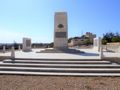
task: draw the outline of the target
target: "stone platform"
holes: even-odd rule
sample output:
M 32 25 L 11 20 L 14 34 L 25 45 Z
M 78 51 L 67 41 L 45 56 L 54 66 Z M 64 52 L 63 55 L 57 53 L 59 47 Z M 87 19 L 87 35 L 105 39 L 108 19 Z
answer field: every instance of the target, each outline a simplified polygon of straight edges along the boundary
M 65 53 L 78 54 L 85 53 L 82 51 L 74 49 L 68 49 L 70 48 L 66 49 L 46 49 L 42 51 L 36 53 Z

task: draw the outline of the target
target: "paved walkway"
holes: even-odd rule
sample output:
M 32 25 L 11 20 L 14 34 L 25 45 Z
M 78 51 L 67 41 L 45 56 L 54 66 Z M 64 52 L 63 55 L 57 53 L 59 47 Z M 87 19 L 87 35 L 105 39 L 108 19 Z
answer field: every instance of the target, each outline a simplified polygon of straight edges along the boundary
M 98 52 L 93 49 L 81 49 L 79 50 L 86 52 L 84 53 L 76 54 L 62 53 L 37 53 L 35 52 L 39 52 L 45 49 L 32 49 L 32 52 L 25 52 L 19 51 L 15 51 L 15 57 L 18 58 L 26 58 L 37 59 L 41 59 L 39 58 L 44 59 L 100 59 L 99 52 Z M 104 56 L 107 57 L 120 57 L 120 53 L 114 53 L 108 52 L 104 52 Z M 10 56 L 11 54 L 11 52 L 8 52 L 4 53 L 0 53 L 0 56 Z

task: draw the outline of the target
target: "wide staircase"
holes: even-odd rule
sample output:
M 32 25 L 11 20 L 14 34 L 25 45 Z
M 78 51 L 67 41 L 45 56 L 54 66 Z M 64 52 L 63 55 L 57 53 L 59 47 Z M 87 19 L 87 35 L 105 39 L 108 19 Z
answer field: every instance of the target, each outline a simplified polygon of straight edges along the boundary
M 14 59 L 16 60 L 6 59 L 0 62 L 0 74 L 5 74 L 26 75 L 47 75 L 64 76 L 120 76 L 120 67 L 119 63 L 117 63 L 105 60 L 74 60 L 70 59 L 66 60 L 60 59 L 22 59 L 18 58 Z

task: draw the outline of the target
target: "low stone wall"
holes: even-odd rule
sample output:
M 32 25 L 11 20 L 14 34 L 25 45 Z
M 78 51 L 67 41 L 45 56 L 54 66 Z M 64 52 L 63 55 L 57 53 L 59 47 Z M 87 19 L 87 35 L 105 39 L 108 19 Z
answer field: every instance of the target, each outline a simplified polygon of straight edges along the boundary
M 120 52 L 120 43 L 108 43 L 107 45 L 103 45 L 103 49 L 109 51 L 116 52 Z

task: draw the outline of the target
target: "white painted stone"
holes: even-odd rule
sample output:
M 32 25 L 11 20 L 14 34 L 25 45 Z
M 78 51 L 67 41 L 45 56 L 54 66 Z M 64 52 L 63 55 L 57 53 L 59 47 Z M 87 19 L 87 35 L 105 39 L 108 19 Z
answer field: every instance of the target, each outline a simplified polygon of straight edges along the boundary
M 31 51 L 31 39 L 29 38 L 23 38 L 23 46 L 22 50 L 25 52 L 27 52 Z
M 14 47 L 12 47 L 11 52 L 11 58 L 14 59 L 15 59 L 15 51 Z

